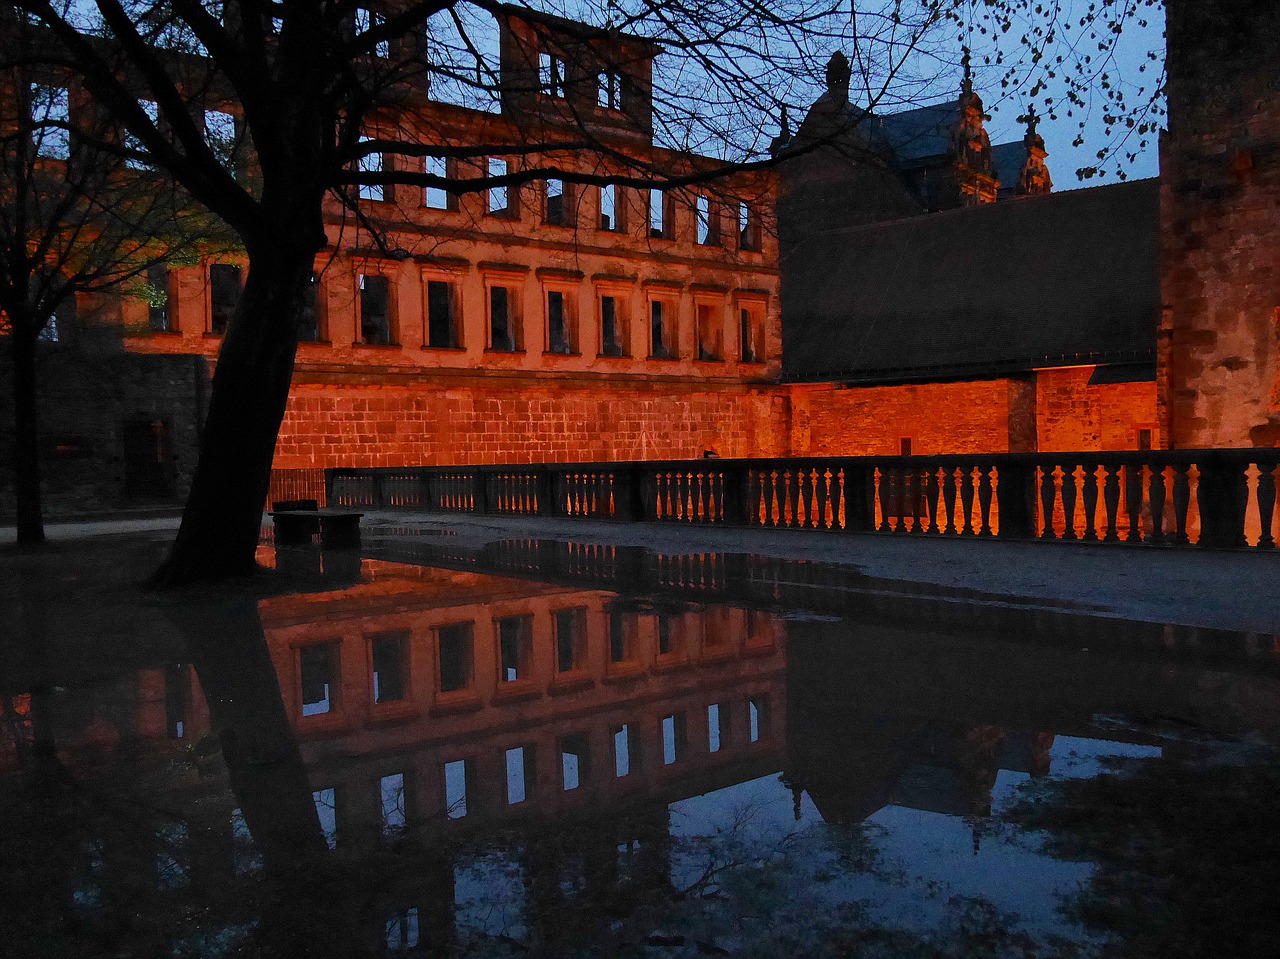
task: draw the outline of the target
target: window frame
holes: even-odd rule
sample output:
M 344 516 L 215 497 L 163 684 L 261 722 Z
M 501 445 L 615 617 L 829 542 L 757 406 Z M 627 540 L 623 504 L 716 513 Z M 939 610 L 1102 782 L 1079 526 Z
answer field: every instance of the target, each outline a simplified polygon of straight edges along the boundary
M 364 265 L 357 270 L 355 288 L 357 305 L 355 331 L 358 337 L 352 345 L 391 348 L 400 347 L 398 322 L 396 278 L 391 271 L 378 265 Z M 365 338 L 364 303 L 364 287 L 363 282 L 366 277 L 379 279 L 387 283 L 387 297 L 385 321 L 387 342 L 383 343 L 371 341 Z
M 466 341 L 463 308 L 463 298 L 460 283 L 460 276 L 456 273 L 428 267 L 423 269 L 421 274 L 423 338 L 421 348 L 429 350 L 465 350 Z M 445 283 L 448 288 L 450 316 L 450 341 L 448 345 L 441 345 L 432 342 L 431 283 Z
M 724 340 L 726 321 L 725 312 L 727 303 L 724 297 L 707 295 L 694 295 L 694 332 L 695 344 L 694 359 L 700 362 L 714 362 L 721 363 L 725 361 Z M 702 308 L 707 308 L 712 310 L 714 329 L 720 335 L 711 344 L 707 344 L 703 336 Z M 705 349 L 706 345 L 718 346 L 718 352 Z

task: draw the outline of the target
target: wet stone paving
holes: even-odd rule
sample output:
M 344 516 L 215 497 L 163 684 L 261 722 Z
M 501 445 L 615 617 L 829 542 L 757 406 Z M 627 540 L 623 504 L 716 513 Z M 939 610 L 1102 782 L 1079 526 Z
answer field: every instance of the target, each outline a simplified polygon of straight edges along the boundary
M 95 538 L 34 555 L 0 554 L 0 903 L 0 954 L 25 957 L 462 956 L 1274 957 L 1280 947 L 1280 848 L 1273 805 L 1280 792 L 1280 650 L 1274 637 L 1130 622 L 988 594 L 869 579 L 853 568 L 732 553 L 675 554 L 523 538 L 476 547 L 404 533 L 368 536 L 362 553 L 261 545 L 259 577 L 220 588 L 151 594 L 135 586 L 163 555 L 166 533 Z

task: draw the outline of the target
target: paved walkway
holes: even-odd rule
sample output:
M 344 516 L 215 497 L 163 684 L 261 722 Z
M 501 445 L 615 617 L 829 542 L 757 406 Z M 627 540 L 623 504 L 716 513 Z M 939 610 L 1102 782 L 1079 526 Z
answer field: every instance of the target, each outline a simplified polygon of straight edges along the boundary
M 466 546 L 519 537 L 640 546 L 664 552 L 732 551 L 845 564 L 869 576 L 930 585 L 962 587 L 996 594 L 1100 607 L 1115 616 L 1145 621 L 1280 634 L 1280 551 L 1260 552 L 1141 548 L 1099 544 L 1023 543 L 969 539 L 684 526 L 655 523 L 633 524 L 530 518 L 505 518 L 389 512 L 367 515 L 368 536 L 387 535 L 398 528 L 449 531 L 451 544 Z
M 531 518 L 375 512 L 366 514 L 367 538 L 448 531 L 453 545 L 472 546 L 518 537 L 638 546 L 669 553 L 727 551 L 842 564 L 878 578 L 937 586 L 954 586 L 996 594 L 1100 608 L 1112 615 L 1137 620 L 1280 634 L 1280 550 L 1265 552 L 1130 548 L 1097 544 L 1017 543 L 967 539 L 682 526 L 655 523 L 633 524 Z M 102 535 L 154 533 L 177 530 L 178 516 L 152 517 L 48 524 L 46 538 L 55 543 Z M 0 544 L 14 543 L 14 529 L 0 527 Z

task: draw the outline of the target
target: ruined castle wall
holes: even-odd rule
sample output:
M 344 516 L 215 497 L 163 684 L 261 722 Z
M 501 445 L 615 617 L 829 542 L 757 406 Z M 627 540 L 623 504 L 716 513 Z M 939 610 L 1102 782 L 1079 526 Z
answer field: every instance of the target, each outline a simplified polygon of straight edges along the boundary
M 1145 440 L 1153 449 L 1162 446 L 1156 416 L 1156 383 L 1152 381 L 1109 383 L 1090 383 L 1096 367 L 1086 366 L 1038 371 L 1036 375 L 1036 414 L 1038 449 L 1044 451 L 1109 451 L 1138 449 Z
M 1210 5 L 1194 0 L 1169 0 L 1167 5 L 1169 130 L 1162 142 L 1162 289 L 1165 310 L 1160 332 L 1162 419 L 1169 445 L 1176 448 L 1266 446 L 1280 445 L 1280 7 L 1272 0 L 1221 0 Z

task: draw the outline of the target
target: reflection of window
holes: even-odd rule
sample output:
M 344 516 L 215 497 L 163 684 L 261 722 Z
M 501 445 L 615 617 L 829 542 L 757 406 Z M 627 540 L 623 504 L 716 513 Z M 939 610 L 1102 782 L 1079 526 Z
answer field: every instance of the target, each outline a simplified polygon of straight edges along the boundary
M 464 818 L 468 812 L 467 797 L 469 781 L 471 777 L 471 763 L 466 760 L 457 760 L 444 764 L 444 771 L 446 814 L 449 819 Z
M 563 737 L 560 741 L 561 771 L 563 789 L 567 791 L 576 789 L 589 779 L 590 769 L 589 741 L 585 734 L 573 734 Z
M 523 746 L 506 750 L 505 755 L 506 785 L 507 804 L 512 805 L 523 802 L 534 793 L 535 774 L 533 746 Z
M 301 685 L 301 712 L 303 716 L 323 715 L 332 711 L 337 707 L 335 702 L 337 661 L 335 644 L 328 643 L 305 646 L 299 650 L 299 665 Z
M 405 777 L 401 772 L 379 778 L 383 834 L 390 834 L 400 831 L 406 826 L 407 814 L 405 791 Z
M 439 687 L 441 692 L 451 692 L 468 688 L 471 684 L 472 672 L 472 648 L 473 626 L 470 622 L 447 625 L 438 629 L 439 657 Z
M 427 280 L 428 346 L 440 348 L 456 348 L 461 346 L 455 312 L 455 297 L 453 283 L 441 280 Z
M 585 650 L 586 628 L 585 609 L 558 610 L 553 614 L 555 638 L 557 654 L 557 672 L 569 672 L 585 667 Z
M 210 294 L 210 331 L 216 334 L 223 334 L 236 310 L 241 291 L 241 272 L 238 266 L 226 264 L 212 264 L 209 268 Z
M 662 721 L 663 755 L 664 765 L 670 765 L 683 758 L 687 751 L 687 722 L 684 713 L 677 713 L 665 717 Z
M 633 769 L 638 768 L 639 762 L 635 728 L 630 724 L 624 724 L 613 731 L 615 776 L 624 777 L 630 774 Z
M 320 826 L 329 848 L 335 848 L 337 841 L 337 794 L 335 788 L 329 787 L 313 792 L 313 800 Z
M 387 952 L 402 952 L 414 949 L 418 946 L 420 936 L 418 912 L 417 908 L 408 908 L 398 912 L 386 920 L 385 927 L 385 936 Z
M 710 704 L 707 709 L 708 727 L 708 751 L 713 753 L 718 751 L 729 743 L 730 717 L 728 708 L 719 704 Z
M 492 286 L 489 291 L 490 321 L 490 348 L 499 351 L 517 351 L 519 347 L 515 311 L 515 290 L 504 286 Z
M 748 703 L 749 711 L 749 738 L 751 742 L 757 742 L 767 737 L 770 723 L 769 706 L 768 696 L 761 695 L 750 699 Z
M 407 661 L 407 633 L 378 635 L 371 639 L 373 699 L 376 704 L 401 700 L 406 697 L 408 676 Z
M 631 658 L 633 652 L 635 619 L 634 615 L 618 610 L 611 610 L 609 614 L 609 649 L 610 661 L 614 663 L 624 662 Z
M 572 329 L 566 296 L 562 291 L 548 290 L 546 296 L 547 339 L 549 352 L 567 354 L 573 352 Z
M 624 325 L 618 297 L 603 294 L 600 298 L 601 344 L 601 354 L 605 356 L 626 356 L 626 347 L 624 337 Z
M 375 274 L 360 274 L 359 279 L 360 303 L 360 330 L 362 343 L 373 345 L 390 345 L 393 341 L 391 328 L 390 305 L 390 279 L 384 276 Z
M 498 632 L 500 681 L 506 683 L 515 682 L 529 678 L 531 666 L 531 618 L 527 616 L 513 616 L 497 619 L 496 626 Z

